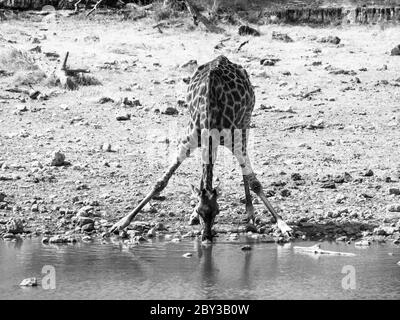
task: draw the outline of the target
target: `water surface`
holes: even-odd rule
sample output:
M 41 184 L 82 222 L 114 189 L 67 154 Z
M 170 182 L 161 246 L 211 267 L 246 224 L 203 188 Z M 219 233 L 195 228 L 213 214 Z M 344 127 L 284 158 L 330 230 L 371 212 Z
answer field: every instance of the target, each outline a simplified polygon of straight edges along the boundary
M 373 245 L 367 249 L 358 249 L 352 244 L 322 243 L 322 249 L 356 253 L 356 257 L 328 256 L 318 256 L 311 254 L 303 254 L 293 250 L 293 245 L 312 246 L 314 242 L 301 242 L 283 245 L 255 242 L 245 238 L 236 243 L 225 242 L 220 238 L 215 245 L 204 247 L 196 240 L 185 240 L 179 243 L 157 240 L 129 249 L 116 244 L 85 243 L 55 246 L 41 244 L 39 239 L 27 240 L 18 243 L 0 241 L 0 299 L 372 299 L 400 299 L 400 267 L 396 264 L 400 259 L 400 247 L 393 245 Z M 42 269 L 43 265 L 53 265 L 56 271 L 56 290 L 46 290 L 41 287 Z M 345 290 L 342 286 L 342 280 L 346 275 L 341 272 L 346 265 L 354 266 L 356 274 L 356 289 Z M 39 287 L 27 288 L 19 287 L 20 280 L 29 277 L 38 277 Z M 243 244 L 251 244 L 252 251 L 241 251 Z M 184 259 L 183 254 L 190 252 L 194 255 Z

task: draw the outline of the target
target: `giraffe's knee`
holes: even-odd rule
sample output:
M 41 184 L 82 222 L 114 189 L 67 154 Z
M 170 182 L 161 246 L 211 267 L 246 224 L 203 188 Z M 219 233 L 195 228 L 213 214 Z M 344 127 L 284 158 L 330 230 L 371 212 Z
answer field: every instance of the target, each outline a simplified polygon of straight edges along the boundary
M 162 180 L 157 181 L 154 187 L 154 191 L 152 191 L 156 194 L 162 193 L 160 192 L 163 191 L 167 185 L 167 180 L 166 182 L 163 178 Z
M 260 194 L 262 191 L 262 186 L 260 182 L 258 180 L 254 175 L 251 175 L 248 177 L 249 181 L 249 186 L 252 191 L 257 194 Z

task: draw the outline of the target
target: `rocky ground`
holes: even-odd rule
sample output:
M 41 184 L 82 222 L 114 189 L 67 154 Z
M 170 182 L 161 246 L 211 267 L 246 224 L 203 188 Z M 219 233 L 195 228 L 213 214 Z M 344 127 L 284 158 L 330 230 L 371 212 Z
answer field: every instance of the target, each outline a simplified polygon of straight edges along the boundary
M 173 159 L 187 120 L 185 98 L 186 83 L 196 67 L 221 54 L 246 68 L 255 87 L 256 99 L 249 150 L 255 171 L 274 205 L 294 230 L 296 238 L 352 241 L 357 239 L 400 242 L 400 56 L 391 55 L 391 50 L 400 43 L 399 26 L 350 26 L 322 27 L 267 25 L 256 27 L 261 36 L 238 35 L 238 26 L 221 25 L 226 31 L 222 34 L 207 33 L 202 27 L 193 27 L 190 18 L 156 22 L 150 17 L 135 22 L 97 15 L 88 20 L 80 16 L 69 17 L 58 14 L 2 21 L 0 32 L 0 236 L 11 241 L 32 236 L 43 236 L 43 242 L 86 241 L 100 237 L 115 222 L 135 207 Z M 189 216 L 196 202 L 191 196 L 189 183 L 198 184 L 200 177 L 200 156 L 198 152 L 184 162 L 160 197 L 151 202 L 120 237 L 135 242 L 163 234 L 173 239 L 198 235 L 198 226 L 188 226 Z M 221 184 L 220 212 L 214 229 L 234 240 L 240 231 L 262 241 L 285 241 L 271 221 L 262 204 L 254 199 L 258 219 L 255 227 L 244 224 L 244 193 L 240 167 L 227 151 L 220 147 L 215 173 Z M 61 64 L 67 50 L 69 68 L 85 68 L 89 70 L 73 90 L 60 86 L 52 74 Z

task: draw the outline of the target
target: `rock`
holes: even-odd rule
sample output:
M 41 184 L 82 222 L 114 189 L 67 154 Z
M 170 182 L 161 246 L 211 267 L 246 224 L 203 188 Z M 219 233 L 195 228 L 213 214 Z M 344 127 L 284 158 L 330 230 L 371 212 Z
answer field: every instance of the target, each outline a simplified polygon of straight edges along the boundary
M 387 206 L 387 211 L 392 212 L 400 212 L 400 203 L 396 204 L 392 204 Z
M 190 253 L 186 253 L 182 255 L 182 257 L 187 258 L 193 257 L 191 256 L 194 254 Z
M 154 237 L 156 236 L 156 232 L 154 228 L 151 228 L 147 233 L 147 237 L 152 238 L 150 237 Z
M 389 194 L 392 195 L 400 195 L 400 189 L 398 188 L 390 188 L 389 190 Z
M 374 175 L 374 172 L 370 169 L 366 170 L 365 173 L 364 171 L 362 175 L 366 177 L 370 177 Z
M 50 163 L 51 166 L 63 166 L 65 163 L 65 155 L 59 151 L 56 151 L 52 153 Z
M 105 152 L 110 152 L 112 151 L 112 147 L 110 143 L 104 143 L 103 145 L 102 143 L 101 150 Z
M 242 36 L 246 35 L 259 36 L 260 36 L 260 32 L 255 29 L 248 26 L 243 25 L 241 26 L 240 26 L 238 30 L 238 34 Z
M 83 225 L 81 229 L 82 232 L 90 232 L 94 230 L 94 223 L 88 223 L 84 225 Z
M 348 197 L 346 195 L 340 194 L 336 196 L 335 201 L 338 204 L 343 203 Z
M 343 236 L 336 238 L 336 241 L 346 241 L 347 240 L 347 236 Z
M 376 228 L 373 230 L 373 234 L 377 235 L 388 236 L 393 235 L 396 230 L 396 228 L 394 227 L 383 226 Z
M 278 62 L 281 60 L 277 58 L 264 58 L 260 60 L 260 64 L 264 66 L 273 66 Z
M 49 243 L 49 239 L 51 238 L 47 237 L 43 237 L 41 241 L 43 244 L 48 244 Z
M 21 219 L 12 219 L 6 223 L 6 231 L 7 233 L 16 234 L 23 233 L 23 223 Z
M 286 189 L 284 189 L 280 191 L 281 196 L 285 197 L 289 197 L 291 194 L 290 190 Z
M 128 99 L 130 98 L 127 97 L 123 98 L 120 104 L 124 107 L 132 107 L 141 106 L 141 104 L 139 100 L 134 98 L 132 99 Z
M 31 52 L 41 53 L 42 51 L 41 46 L 37 45 L 39 46 L 32 47 L 31 49 L 28 50 Z
M 82 241 L 87 242 L 88 242 L 92 241 L 92 237 L 91 237 L 87 235 L 83 237 L 82 236 Z
M 281 41 L 286 42 L 293 42 L 293 39 L 286 34 L 287 33 L 282 33 L 274 31 L 272 33 L 272 39 Z
M 6 194 L 2 192 L 0 192 L 0 202 L 3 202 L 5 200 L 6 196 Z
M 7 233 L 3 235 L 3 239 L 14 239 L 15 237 L 16 236 L 12 233 Z
M 27 278 L 21 281 L 20 286 L 37 286 L 37 279 L 34 277 L 30 278 Z
M 102 104 L 109 103 L 109 102 L 113 103 L 114 101 L 112 98 L 108 97 L 103 97 L 99 99 L 98 102 L 98 103 Z
M 366 246 L 370 246 L 370 241 L 368 240 L 360 240 L 362 241 L 355 242 L 355 246 L 362 246 L 360 247 Z
M 188 62 L 182 64 L 180 67 L 180 68 L 195 67 L 197 66 L 197 60 L 193 60 L 194 59 L 187 61 Z
M 65 243 L 66 241 L 67 240 L 60 235 L 56 235 L 52 237 L 50 237 L 49 242 L 50 243 Z
M 151 213 L 156 213 L 157 211 L 156 207 L 155 207 L 149 203 L 148 203 L 143 207 L 142 212 Z
M 245 232 L 252 232 L 257 233 L 257 228 L 252 224 L 247 224 L 245 228 Z
M 394 56 L 400 56 L 400 44 L 396 46 L 391 50 L 391 55 Z
M 165 106 L 160 110 L 162 114 L 171 115 L 175 115 L 179 113 L 177 109 L 175 107 L 169 106 Z
M 328 189 L 335 189 L 336 187 L 335 183 L 332 181 L 327 181 L 329 182 L 325 182 L 321 184 L 321 188 Z
M 158 231 L 162 231 L 167 230 L 163 223 L 159 222 L 157 222 L 154 227 L 154 230 Z
M 135 236 L 133 240 L 134 240 L 134 242 L 140 243 L 138 242 L 143 242 L 147 241 L 144 237 L 139 235 L 140 236 Z
M 89 217 L 93 215 L 93 210 L 94 210 L 93 206 L 85 206 L 81 208 L 80 208 L 77 214 L 77 216 L 78 218 L 83 217 Z
M 41 92 L 37 90 L 31 89 L 29 93 L 29 97 L 32 99 L 37 99 L 40 94 L 41 94 Z
M 88 224 L 94 224 L 94 220 L 88 217 L 79 217 L 79 223 L 78 221 L 79 226 L 83 227 L 84 226 Z
M 19 105 L 18 107 L 17 105 L 16 111 L 19 113 L 27 112 L 29 110 L 27 106 L 25 105 Z
M 250 245 L 246 245 L 240 248 L 242 249 L 240 250 L 244 251 L 248 251 L 252 250 L 252 247 Z
M 329 43 L 336 44 L 336 45 L 340 43 L 341 39 L 339 37 L 335 36 L 330 36 L 326 37 L 323 37 L 318 40 L 318 42 L 323 43 Z
M 127 114 L 120 114 L 116 116 L 116 120 L 119 121 L 125 121 L 130 120 L 131 116 L 132 115 L 125 113 Z
M 293 173 L 291 174 L 291 178 L 293 181 L 297 181 L 302 180 L 302 176 L 298 173 Z

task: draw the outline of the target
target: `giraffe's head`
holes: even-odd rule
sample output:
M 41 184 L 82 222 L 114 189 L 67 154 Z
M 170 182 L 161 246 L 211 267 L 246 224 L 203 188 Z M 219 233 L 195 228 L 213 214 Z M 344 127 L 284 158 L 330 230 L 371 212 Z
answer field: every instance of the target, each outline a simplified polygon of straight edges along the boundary
M 212 228 L 216 216 L 219 212 L 219 208 L 217 200 L 219 193 L 218 188 L 214 188 L 214 189 L 210 191 L 204 188 L 200 190 L 192 185 L 192 190 L 194 194 L 199 198 L 199 202 L 195 209 L 199 217 L 200 222 L 202 226 L 202 240 L 212 240 L 213 235 Z

